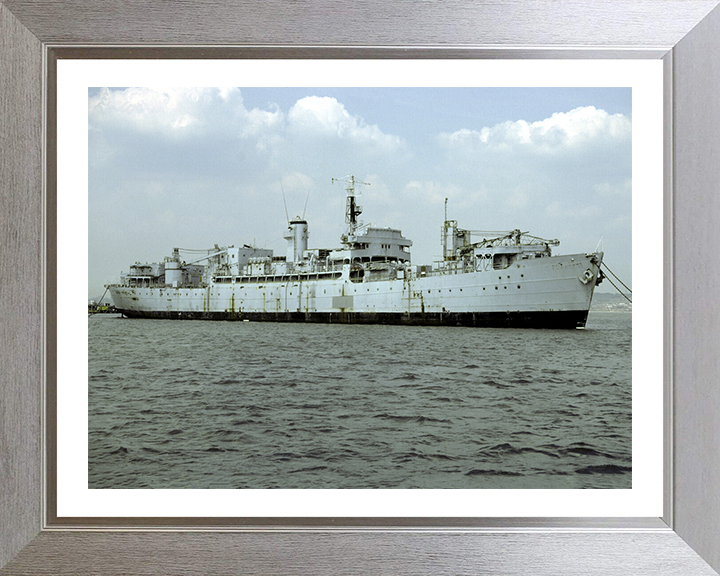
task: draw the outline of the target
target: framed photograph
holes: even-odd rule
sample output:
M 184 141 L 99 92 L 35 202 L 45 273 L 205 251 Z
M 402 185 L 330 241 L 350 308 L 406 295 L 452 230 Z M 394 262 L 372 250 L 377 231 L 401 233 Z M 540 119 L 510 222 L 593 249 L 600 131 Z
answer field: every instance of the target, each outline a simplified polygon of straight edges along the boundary
M 138 7 L 43 5 L 12 1 L 0 5 L 0 31 L 10 57 L 3 61 L 3 141 L 14 144 L 2 169 L 8 192 L 3 199 L 3 307 L 9 311 L 3 329 L 3 457 L 2 479 L 9 497 L 2 501 L 1 573 L 236 573 L 441 572 L 526 573 L 530 561 L 536 573 L 714 574 L 720 565 L 716 473 L 718 391 L 708 385 L 715 374 L 713 271 L 699 261 L 698 242 L 709 245 L 714 236 L 712 191 L 718 168 L 712 161 L 720 112 L 713 95 L 720 73 L 712 56 L 720 21 L 716 2 L 667 3 L 664 10 L 610 4 L 597 31 L 572 23 L 559 37 L 544 34 L 529 23 L 598 13 L 580 4 L 527 9 L 518 4 L 464 6 L 470 17 L 429 5 L 420 12 L 438 48 L 419 41 L 415 27 L 389 28 L 379 7 L 366 14 L 379 27 L 359 47 L 353 7 L 321 19 L 330 33 L 297 26 L 291 45 L 270 23 L 268 7 L 197 5 L 184 14 L 196 23 L 170 31 L 154 28 L 166 16 L 163 4 L 147 19 Z M 152 133 L 152 123 L 168 121 L 185 130 L 197 119 L 223 127 L 224 102 L 261 121 L 246 150 L 232 148 L 240 161 L 268 146 L 279 172 L 277 198 L 256 204 L 300 227 L 307 213 L 322 214 L 319 236 L 332 229 L 330 208 L 339 207 L 349 254 L 316 252 L 288 233 L 274 256 L 254 238 L 244 246 L 261 256 L 232 268 L 233 246 L 177 259 L 183 274 L 193 272 L 193 262 L 213 257 L 230 272 L 213 274 L 219 294 L 229 285 L 243 303 L 222 314 L 259 313 L 248 305 L 256 267 L 263 266 L 262 280 L 292 290 L 294 274 L 349 274 L 356 288 L 392 268 L 393 279 L 438 275 L 443 266 L 481 266 L 487 251 L 521 247 L 520 236 L 456 245 L 475 222 L 453 224 L 453 198 L 465 218 L 474 215 L 460 184 L 440 187 L 418 177 L 399 200 L 444 213 L 443 257 L 433 269 L 408 268 L 401 253 L 372 258 L 350 242 L 393 230 L 383 216 L 372 215 L 378 228 L 360 222 L 355 183 L 386 191 L 399 185 L 367 168 L 341 182 L 350 209 L 319 192 L 308 174 L 339 170 L 338 149 L 322 148 L 308 119 L 343 117 L 343 133 L 373 144 L 366 159 L 397 167 L 411 156 L 438 153 L 420 150 L 406 133 L 387 128 L 390 117 L 403 124 L 401 106 L 418 110 L 441 93 L 450 113 L 463 94 L 473 104 L 495 101 L 555 102 L 545 113 L 506 111 L 474 132 L 462 124 L 432 124 L 422 138 L 445 150 L 446 183 L 469 149 L 485 146 L 511 147 L 528 128 L 547 148 L 571 140 L 572 122 L 588 122 L 613 140 L 589 143 L 601 158 L 617 153 L 606 181 L 583 182 L 617 212 L 572 204 L 559 192 L 545 217 L 575 208 L 580 227 L 582 214 L 610 218 L 629 235 L 629 189 L 632 181 L 632 270 L 637 292 L 632 318 L 632 411 L 626 401 L 620 445 L 632 445 L 632 454 L 602 452 L 563 429 L 556 445 L 484 444 L 477 449 L 498 460 L 494 468 L 456 464 L 398 477 L 361 476 L 338 491 L 332 466 L 309 466 L 306 458 L 278 457 L 261 489 L 220 474 L 227 445 L 210 442 L 205 471 L 183 468 L 180 484 L 168 485 L 137 473 L 160 447 L 154 440 L 127 447 L 105 445 L 86 381 L 103 377 L 101 366 L 74 355 L 88 340 L 66 303 L 84 300 L 84 289 L 73 290 L 76 269 L 94 270 L 106 245 L 93 252 L 93 232 L 104 216 L 108 238 L 113 216 L 127 239 L 143 235 L 128 222 L 141 218 L 112 205 L 113 193 L 132 196 L 112 174 L 148 161 L 141 174 L 152 181 L 151 154 L 165 136 Z M 195 166 L 176 141 L 177 164 L 164 155 L 155 164 L 170 165 L 179 188 L 170 195 L 188 206 L 181 182 L 215 165 L 215 184 L 223 188 L 218 150 Z M 557 458 L 556 450 L 577 474 L 534 474 L 543 480 L 529 485 L 513 467 L 512 454 L 531 452 L 536 459 Z M 486 175 L 504 194 L 518 219 L 532 201 L 496 158 Z M 147 117 L 132 103 L 157 97 L 178 107 L 200 102 L 191 112 L 173 118 Z M 374 419 L 387 431 L 418 424 L 417 413 L 393 410 L 391 401 Z M 325 151 L 317 166 L 290 166 L 297 153 L 280 149 L 292 138 L 307 150 Z M 177 222 L 177 212 L 140 212 L 190 231 L 210 217 L 199 205 L 190 220 Z M 424 300 L 414 319 L 446 319 L 448 311 Z M 558 103 L 574 92 L 597 106 L 563 108 Z M 391 215 L 401 216 L 400 205 L 366 192 Z M 284 132 L 263 131 L 276 114 L 288 118 Z M 405 225 L 419 237 L 430 226 L 418 215 Z M 549 250 L 549 241 L 531 237 L 524 252 Z M 251 157 L 258 187 L 269 182 L 257 157 Z M 138 276 L 131 272 L 114 285 L 135 289 Z M 110 448 L 118 451 L 105 471 L 99 456 Z M 171 191 L 143 190 L 161 205 Z M 241 89 L 226 89 L 218 79 L 236 77 Z M 240 16 L 248 35 L 226 27 Z M 579 173 L 587 174 L 593 167 L 573 155 Z M 164 258 L 163 287 L 176 260 Z M 329 296 L 342 312 L 349 294 Z M 585 280 L 600 281 L 600 261 Z M 424 415 L 426 431 L 443 419 Z M 460 23 L 450 34 L 442 29 L 443 21 Z M 190 294 L 192 277 L 177 279 Z M 109 144 L 95 133 L 120 135 Z M 225 200 L 205 195 L 210 208 Z M 183 424 L 165 431 L 182 437 Z M 413 387 L 405 371 L 397 382 Z M 124 454 L 142 457 L 121 465 Z M 95 24 L 92 37 L 81 24 Z M 637 31 L 638 20 L 654 23 Z M 313 194 L 324 209 L 312 208 Z M 361 159 L 356 147 L 344 151 Z

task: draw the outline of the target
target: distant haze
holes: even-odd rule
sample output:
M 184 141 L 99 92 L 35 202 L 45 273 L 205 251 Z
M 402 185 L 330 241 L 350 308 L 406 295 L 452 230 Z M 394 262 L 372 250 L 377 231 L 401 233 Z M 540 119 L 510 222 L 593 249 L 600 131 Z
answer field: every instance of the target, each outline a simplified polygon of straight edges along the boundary
M 285 254 L 283 233 L 287 225 L 284 194 L 289 218 L 304 215 L 309 224 L 309 247 L 337 247 L 344 228 L 345 188 L 330 181 L 351 174 L 370 185 L 361 188 L 362 221 L 373 226 L 399 228 L 412 242 L 412 263 L 427 264 L 440 254 L 440 229 L 447 197 L 449 218 L 458 220 L 460 228 L 497 231 L 518 228 L 540 237 L 561 240 L 554 253 L 591 252 L 601 239 L 607 264 L 631 288 L 631 143 L 632 129 L 631 90 L 627 88 L 340 88 L 131 88 L 121 89 L 93 88 L 89 90 L 89 298 L 95 299 L 133 263 L 159 261 L 176 247 L 194 249 L 251 243 Z M 600 290 L 614 290 L 605 282 Z

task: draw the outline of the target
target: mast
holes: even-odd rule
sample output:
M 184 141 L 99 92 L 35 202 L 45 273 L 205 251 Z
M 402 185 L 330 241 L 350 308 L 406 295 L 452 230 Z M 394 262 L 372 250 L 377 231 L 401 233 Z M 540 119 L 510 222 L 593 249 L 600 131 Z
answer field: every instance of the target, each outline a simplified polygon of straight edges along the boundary
M 445 198 L 445 204 L 444 221 L 441 233 L 441 242 L 443 253 L 443 261 L 452 261 L 456 260 L 456 250 L 458 247 L 458 229 L 456 220 L 448 220 L 447 211 L 448 198 Z
M 360 225 L 357 218 L 362 212 L 362 207 L 356 204 L 356 197 L 360 192 L 356 193 L 355 188 L 356 184 L 361 186 L 370 184 L 356 180 L 352 174 L 343 178 L 331 178 L 333 184 L 337 182 L 344 182 L 346 185 L 345 189 L 347 193 L 346 210 L 345 220 L 347 225 L 346 232 L 346 236 L 353 236 Z

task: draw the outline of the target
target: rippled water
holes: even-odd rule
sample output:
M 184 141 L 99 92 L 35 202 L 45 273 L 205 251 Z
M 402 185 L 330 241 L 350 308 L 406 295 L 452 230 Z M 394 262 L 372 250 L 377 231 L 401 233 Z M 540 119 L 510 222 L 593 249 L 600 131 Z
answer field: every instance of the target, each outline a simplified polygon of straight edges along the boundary
M 300 324 L 125 319 L 100 313 L 89 318 L 89 488 L 631 488 L 631 314 L 591 312 L 586 330 L 475 329 L 471 328 Z

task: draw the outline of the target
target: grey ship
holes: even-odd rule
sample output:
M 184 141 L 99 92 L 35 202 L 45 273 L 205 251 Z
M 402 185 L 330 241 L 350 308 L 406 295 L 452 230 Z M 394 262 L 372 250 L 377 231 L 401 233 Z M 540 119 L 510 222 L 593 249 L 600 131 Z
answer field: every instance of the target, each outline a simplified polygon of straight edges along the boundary
M 516 230 L 472 241 L 473 231 L 459 228 L 456 220 L 447 220 L 447 210 L 441 231 L 442 259 L 430 265 L 412 266 L 410 256 L 411 241 L 403 237 L 400 230 L 362 226 L 357 219 L 363 209 L 357 204 L 356 185 L 362 184 L 351 176 L 339 180 L 346 184 L 346 229 L 338 249 L 308 249 L 308 223 L 301 217 L 290 220 L 284 236 L 288 243 L 286 255 L 276 255 L 270 250 L 247 245 L 214 248 L 186 262 L 177 248 L 161 263 L 132 265 L 118 284 L 107 285 L 117 311 L 130 318 L 196 319 L 467 326 L 489 327 L 584 328 L 595 286 L 602 280 L 602 252 L 553 256 L 550 247 L 559 245 L 558 240 L 544 240 Z

